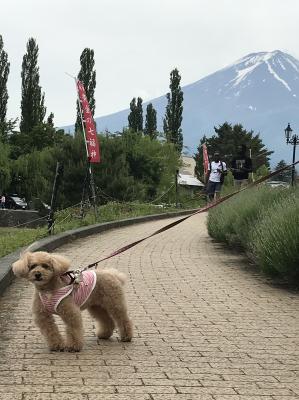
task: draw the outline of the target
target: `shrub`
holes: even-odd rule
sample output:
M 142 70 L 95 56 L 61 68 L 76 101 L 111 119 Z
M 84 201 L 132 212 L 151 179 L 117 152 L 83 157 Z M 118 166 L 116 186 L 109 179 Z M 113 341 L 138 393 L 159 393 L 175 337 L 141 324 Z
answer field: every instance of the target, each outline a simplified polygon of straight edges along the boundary
M 231 245 L 238 245 L 245 249 L 247 248 L 250 231 L 261 214 L 273 204 L 273 203 L 286 195 L 286 189 L 272 189 L 265 186 L 261 186 L 244 191 L 217 207 L 210 211 L 208 219 L 208 230 L 210 235 L 217 240 L 223 241 Z
M 295 192 L 290 196 L 284 198 L 275 204 L 267 211 L 263 215 L 256 226 L 251 232 L 250 237 L 251 248 L 258 264 L 264 272 L 275 275 L 285 276 L 292 279 L 299 279 L 299 197 L 297 192 L 297 197 Z
M 237 195 L 226 202 L 211 210 L 208 217 L 208 232 L 214 238 L 235 247 L 237 245 L 248 252 L 248 255 L 253 258 L 263 271 L 272 274 L 280 275 L 290 278 L 295 277 L 299 277 L 299 254 L 298 250 L 299 236 L 299 190 L 271 188 L 264 186 L 249 189 Z

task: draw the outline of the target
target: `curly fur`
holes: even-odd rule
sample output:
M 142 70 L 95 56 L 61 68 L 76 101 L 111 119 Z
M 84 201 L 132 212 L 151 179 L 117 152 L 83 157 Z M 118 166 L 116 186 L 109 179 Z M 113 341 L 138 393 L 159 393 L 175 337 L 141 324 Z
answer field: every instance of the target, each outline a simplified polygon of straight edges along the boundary
M 52 254 L 45 252 L 26 252 L 20 255 L 20 259 L 13 264 L 12 268 L 15 275 L 26 279 L 34 284 L 36 290 L 33 300 L 33 311 L 35 322 L 46 339 L 50 350 L 55 351 L 80 351 L 83 346 L 83 326 L 81 314 L 81 310 L 87 309 L 89 312 L 97 321 L 98 326 L 97 335 L 99 339 L 108 339 L 113 333 L 116 324 L 118 328 L 122 341 L 131 341 L 133 332 L 132 323 L 128 316 L 127 309 L 123 287 L 126 279 L 124 274 L 114 269 L 96 270 L 97 280 L 95 288 L 88 299 L 80 309 L 73 301 L 71 294 L 61 301 L 57 308 L 57 313 L 65 323 L 66 327 L 66 339 L 64 340 L 59 331 L 54 319 L 53 315 L 46 311 L 39 297 L 39 292 L 45 292 L 50 295 L 53 291 L 65 286 L 66 284 L 61 278 L 62 274 L 68 271 L 71 265 L 70 260 L 58 254 Z

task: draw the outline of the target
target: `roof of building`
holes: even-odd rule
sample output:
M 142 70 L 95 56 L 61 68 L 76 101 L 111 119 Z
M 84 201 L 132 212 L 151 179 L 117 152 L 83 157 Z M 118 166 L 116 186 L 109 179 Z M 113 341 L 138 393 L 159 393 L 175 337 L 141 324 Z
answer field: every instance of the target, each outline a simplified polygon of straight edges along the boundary
M 204 184 L 200 181 L 194 176 L 179 173 L 178 176 L 178 184 L 180 185 L 193 186 L 200 187 L 204 187 Z
M 179 171 L 178 178 L 178 184 L 180 185 L 200 187 L 204 187 L 204 184 L 195 177 L 194 172 L 196 163 L 195 162 L 194 158 L 191 156 L 182 156 L 182 162 L 183 164 Z

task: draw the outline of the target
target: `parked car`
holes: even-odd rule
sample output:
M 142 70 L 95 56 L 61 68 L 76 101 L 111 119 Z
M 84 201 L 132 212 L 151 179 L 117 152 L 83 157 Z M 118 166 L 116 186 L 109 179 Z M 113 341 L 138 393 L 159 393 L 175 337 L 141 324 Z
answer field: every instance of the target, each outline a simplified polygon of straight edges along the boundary
M 11 194 L 13 195 L 7 195 L 6 197 L 6 201 L 5 205 L 7 209 L 22 209 L 24 210 L 28 208 L 28 205 L 24 198 L 19 197 L 19 195 L 15 194 Z

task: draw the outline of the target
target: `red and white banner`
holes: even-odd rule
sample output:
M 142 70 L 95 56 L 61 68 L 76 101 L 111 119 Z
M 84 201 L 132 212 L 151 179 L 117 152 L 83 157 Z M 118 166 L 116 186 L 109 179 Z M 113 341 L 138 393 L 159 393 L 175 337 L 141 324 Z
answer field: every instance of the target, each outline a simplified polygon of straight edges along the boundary
M 207 175 L 208 171 L 209 163 L 209 159 L 208 155 L 207 148 L 206 144 L 204 144 L 202 145 L 203 149 L 203 163 L 204 171 L 204 175 Z
M 79 98 L 81 105 L 81 110 L 83 115 L 83 120 L 85 127 L 85 137 L 88 155 L 88 158 L 91 163 L 100 163 L 100 152 L 95 125 L 89 105 L 86 94 L 85 89 L 81 81 L 76 80 L 76 82 Z

